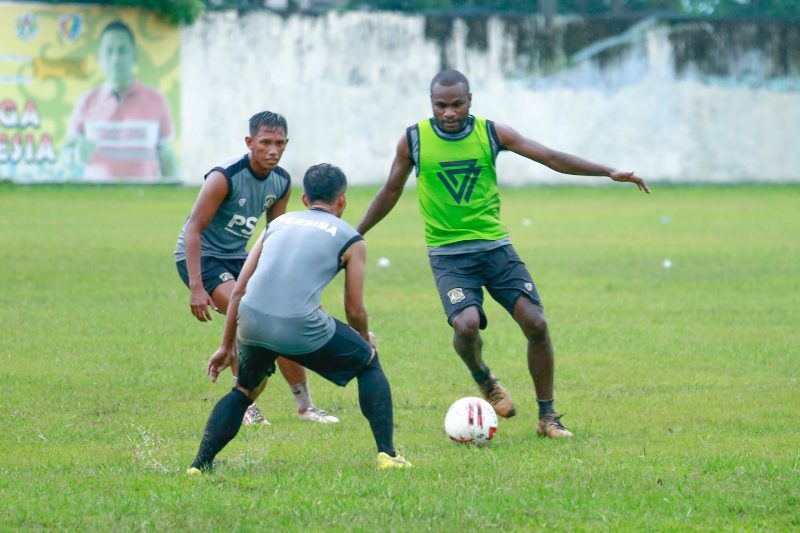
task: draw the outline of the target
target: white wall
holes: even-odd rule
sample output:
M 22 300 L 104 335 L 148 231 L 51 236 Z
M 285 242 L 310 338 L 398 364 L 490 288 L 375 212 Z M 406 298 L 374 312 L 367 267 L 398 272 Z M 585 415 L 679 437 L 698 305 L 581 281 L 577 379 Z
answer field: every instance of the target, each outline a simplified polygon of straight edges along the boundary
M 500 19 L 490 19 L 486 49 L 468 46 L 466 25 L 458 23 L 444 50 L 426 37 L 424 17 L 381 13 L 332 13 L 323 17 L 279 16 L 261 12 L 240 17 L 232 13 L 210 13 L 182 32 L 182 167 L 186 183 L 199 183 L 205 171 L 227 156 L 243 153 L 249 115 L 265 109 L 283 113 L 288 118 L 291 141 L 282 163 L 298 181 L 309 164 L 328 161 L 343 167 L 351 183 L 380 183 L 385 179 L 397 142 L 407 126 L 430 115 L 427 84 L 440 67 L 442 55 L 471 79 L 473 93 L 473 113 L 508 124 L 544 144 L 603 163 L 634 171 L 654 181 L 732 182 L 743 181 L 800 181 L 800 91 L 747 88 L 739 84 L 675 75 L 668 26 L 646 24 L 620 38 L 627 42 L 616 60 L 599 67 L 590 57 L 562 71 L 533 79 L 514 68 L 518 51 Z M 503 154 L 498 163 L 501 183 L 512 184 L 597 182 L 598 178 L 564 176 L 512 154 Z

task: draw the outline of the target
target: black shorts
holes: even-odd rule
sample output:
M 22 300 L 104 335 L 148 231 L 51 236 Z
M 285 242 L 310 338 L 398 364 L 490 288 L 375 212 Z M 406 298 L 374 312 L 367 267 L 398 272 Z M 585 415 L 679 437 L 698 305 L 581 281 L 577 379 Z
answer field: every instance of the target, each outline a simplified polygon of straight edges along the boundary
M 492 298 L 499 303 L 513 316 L 514 305 L 520 296 L 528 297 L 536 305 L 542 309 L 542 303 L 535 285 L 525 265 L 510 244 L 486 252 L 482 252 L 448 255 L 433 255 L 429 257 L 430 263 L 442 304 L 450 324 L 454 316 L 466 308 L 475 305 L 480 313 L 480 328 L 484 330 L 488 322 L 482 308 L 483 298 L 482 287 L 486 287 Z
M 201 257 L 201 273 L 203 285 L 206 291 L 210 295 L 221 283 L 231 280 L 235 281 L 238 277 L 245 263 L 245 259 L 223 259 L 212 257 Z M 189 284 L 189 279 L 185 259 L 175 263 L 179 274 L 184 283 L 188 288 Z
M 275 361 L 277 357 L 284 357 L 295 362 L 340 386 L 344 386 L 355 377 L 369 364 L 372 357 L 372 348 L 354 329 L 334 318 L 336 327 L 333 337 L 322 347 L 308 354 L 294 355 L 281 354 L 267 348 L 238 342 L 238 383 L 243 387 L 250 390 L 258 387 L 264 379 L 275 373 Z

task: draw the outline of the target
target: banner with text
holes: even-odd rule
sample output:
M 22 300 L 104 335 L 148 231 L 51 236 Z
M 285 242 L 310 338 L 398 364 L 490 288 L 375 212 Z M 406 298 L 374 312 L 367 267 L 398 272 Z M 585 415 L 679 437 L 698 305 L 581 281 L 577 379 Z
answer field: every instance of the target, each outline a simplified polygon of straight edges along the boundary
M 0 2 L 0 89 L 0 178 L 22 183 L 73 181 L 103 183 L 153 183 L 179 181 L 180 67 L 180 31 L 156 18 L 147 11 L 91 6 Z

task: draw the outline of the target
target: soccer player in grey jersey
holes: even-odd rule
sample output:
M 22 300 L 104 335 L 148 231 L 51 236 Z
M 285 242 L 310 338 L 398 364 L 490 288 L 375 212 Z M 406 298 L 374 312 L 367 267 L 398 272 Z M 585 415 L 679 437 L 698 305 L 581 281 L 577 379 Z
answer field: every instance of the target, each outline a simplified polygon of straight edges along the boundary
M 314 371 L 342 387 L 354 378 L 358 380 L 360 410 L 369 422 L 378 450 L 378 469 L 407 468 L 412 465 L 395 451 L 393 443 L 393 419 L 391 391 L 378 359 L 374 337 L 369 333 L 367 313 L 363 303 L 363 285 L 366 251 L 362 237 L 340 217 L 345 207 L 346 178 L 340 169 L 327 163 L 310 167 L 304 177 L 303 203 L 310 209 L 303 212 L 291 212 L 274 219 L 252 250 L 241 272 L 230 299 L 224 334 L 220 347 L 209 360 L 208 373 L 213 382 L 233 362 L 234 340 L 238 340 L 238 378 L 233 389 L 215 405 L 209 417 L 197 455 L 187 473 L 196 474 L 212 469 L 214 457 L 238 433 L 244 411 L 258 396 L 275 368 L 275 361 L 281 355 Z M 322 292 L 341 269 L 345 270 L 345 312 L 349 326 L 331 317 L 322 310 L 320 302 Z
M 190 289 L 190 306 L 192 314 L 200 321 L 212 320 L 209 306 L 222 313 L 226 312 L 233 287 L 247 256 L 246 246 L 262 213 L 266 212 L 267 223 L 285 213 L 291 190 L 290 176 L 278 164 L 288 142 L 286 119 L 280 115 L 266 111 L 250 117 L 250 135 L 244 138 L 249 151 L 245 156 L 224 163 L 209 172 L 192 210 L 178 238 L 175 253 L 177 269 L 184 282 Z M 304 367 L 280 357 L 278 365 L 292 392 L 301 418 L 322 423 L 337 423 L 338 419 L 315 406 L 311 398 Z M 245 424 L 268 423 L 254 403 L 245 415 Z

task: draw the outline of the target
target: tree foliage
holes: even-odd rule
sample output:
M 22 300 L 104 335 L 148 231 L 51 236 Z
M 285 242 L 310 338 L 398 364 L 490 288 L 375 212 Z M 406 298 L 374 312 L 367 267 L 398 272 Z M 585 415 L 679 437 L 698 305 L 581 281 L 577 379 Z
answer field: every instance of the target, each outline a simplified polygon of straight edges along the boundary
M 690 15 L 737 17 L 747 17 L 800 18 L 800 0 L 556 0 L 556 12 L 563 13 L 590 14 L 621 13 L 668 13 Z M 345 5 L 349 8 L 419 12 L 434 10 L 480 10 L 494 12 L 506 12 L 535 13 L 541 10 L 540 0 L 346 0 Z
M 107 0 L 101 4 L 123 7 L 137 7 L 150 10 L 171 24 L 175 25 L 184 24 L 192 24 L 206 8 L 206 1 L 202 0 Z M 87 0 L 73 0 L 69 3 L 84 4 L 91 4 L 95 5 L 102 2 Z M 63 3 L 58 0 L 38 0 L 50 3 Z
M 205 2 L 201 0 L 115 0 L 114 3 L 122 5 L 138 6 L 152 10 L 157 14 L 173 24 L 190 24 L 196 20 L 205 8 Z
M 800 0 L 554 0 L 557 13 L 594 15 L 603 14 L 648 13 L 666 13 L 703 16 L 741 17 L 764 17 L 800 20 Z M 464 12 L 475 11 L 506 13 L 536 13 L 541 11 L 541 0 L 343 0 L 339 7 L 343 9 L 359 9 L 410 12 L 423 12 L 449 10 Z M 108 0 L 106 4 L 128 7 L 139 7 L 151 10 L 171 24 L 191 24 L 207 9 L 237 9 L 244 11 L 263 9 L 264 0 Z M 291 12 L 301 11 L 300 5 L 309 3 L 296 0 L 286 0 Z M 74 0 L 74 3 L 97 4 L 97 0 Z M 43 0 L 58 4 L 60 0 Z M 330 7 L 331 1 L 322 3 Z

